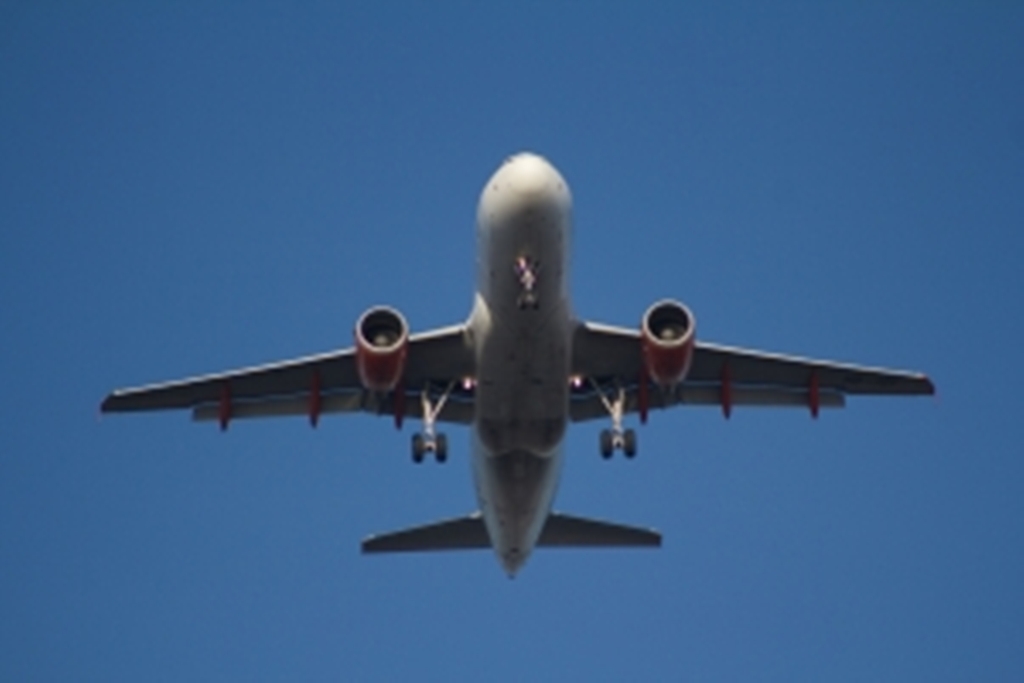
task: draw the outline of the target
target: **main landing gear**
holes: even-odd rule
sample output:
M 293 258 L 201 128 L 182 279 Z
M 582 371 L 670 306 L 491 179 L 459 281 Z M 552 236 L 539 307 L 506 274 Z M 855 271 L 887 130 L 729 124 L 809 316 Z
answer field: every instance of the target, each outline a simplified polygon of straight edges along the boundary
M 433 453 L 437 463 L 443 463 L 447 461 L 448 449 L 447 436 L 442 433 L 436 433 L 435 426 L 437 417 L 440 413 L 449 397 L 455 385 L 454 380 L 448 386 L 436 404 L 432 404 L 426 389 L 421 394 L 422 413 L 424 426 L 422 432 L 414 434 L 411 440 L 412 459 L 417 464 L 422 463 L 427 453 Z
M 535 290 L 538 278 L 539 264 L 527 257 L 521 256 L 516 259 L 514 266 L 514 271 L 520 286 L 521 291 L 517 299 L 517 305 L 521 310 L 526 309 L 536 310 L 538 306 L 538 299 Z
M 596 383 L 592 381 L 593 385 L 612 420 L 612 429 L 602 429 L 599 435 L 599 448 L 602 458 L 610 459 L 615 450 L 621 450 L 626 457 L 632 459 L 637 453 L 637 437 L 634 429 L 623 429 L 622 423 L 625 405 L 625 392 L 620 386 L 614 400 L 610 400 Z

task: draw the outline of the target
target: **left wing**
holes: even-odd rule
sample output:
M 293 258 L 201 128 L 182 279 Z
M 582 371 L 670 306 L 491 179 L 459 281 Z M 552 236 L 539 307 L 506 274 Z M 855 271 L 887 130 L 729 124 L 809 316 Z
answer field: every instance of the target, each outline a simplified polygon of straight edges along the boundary
M 192 408 L 196 420 L 313 414 L 314 406 L 317 413 L 362 411 L 378 414 L 394 414 L 396 404 L 394 392 L 384 397 L 364 390 L 359 378 L 354 347 L 266 365 L 134 388 L 116 390 L 106 397 L 101 406 L 103 413 Z M 463 324 L 410 335 L 403 381 L 404 390 L 416 399 L 424 389 L 432 396 L 442 393 L 449 385 L 474 374 L 474 355 Z M 456 387 L 437 419 L 442 421 L 471 422 L 473 413 L 472 392 Z M 403 401 L 403 415 L 419 417 L 423 407 L 418 400 Z
M 691 369 L 682 383 L 665 393 L 650 386 L 649 408 L 665 408 L 680 404 L 720 405 L 727 414 L 733 405 L 812 407 L 843 407 L 846 395 L 931 395 L 935 388 L 928 377 L 919 373 L 859 366 L 696 342 Z M 626 412 L 638 412 L 638 390 L 642 369 L 640 333 L 636 330 L 580 321 L 573 336 L 573 374 L 594 382 L 574 390 L 570 413 L 574 422 L 607 416 L 599 393 L 624 390 Z

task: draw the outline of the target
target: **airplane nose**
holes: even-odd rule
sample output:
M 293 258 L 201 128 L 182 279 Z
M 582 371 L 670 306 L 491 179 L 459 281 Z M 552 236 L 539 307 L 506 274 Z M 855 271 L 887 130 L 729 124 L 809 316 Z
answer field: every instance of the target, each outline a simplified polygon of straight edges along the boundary
M 482 222 L 491 223 L 500 222 L 505 218 L 514 218 L 526 212 L 560 218 L 567 215 L 571 206 L 571 198 L 566 182 L 559 172 L 543 157 L 530 153 L 520 153 L 508 158 L 492 177 L 485 187 L 481 197 L 479 211 Z
M 524 199 L 534 199 L 541 200 L 547 195 L 556 195 L 564 182 L 553 166 L 542 157 L 528 153 L 522 153 L 509 158 L 500 170 L 496 182 L 504 184 L 509 192 L 515 194 Z

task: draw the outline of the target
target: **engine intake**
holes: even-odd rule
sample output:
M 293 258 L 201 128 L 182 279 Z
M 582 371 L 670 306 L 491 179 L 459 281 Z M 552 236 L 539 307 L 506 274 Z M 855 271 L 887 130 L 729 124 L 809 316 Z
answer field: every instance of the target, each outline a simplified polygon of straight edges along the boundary
M 379 392 L 391 391 L 400 381 L 404 371 L 408 350 L 408 326 L 403 316 L 396 310 L 389 307 L 380 306 L 371 308 L 362 314 L 355 324 L 356 361 L 360 380 L 366 389 Z
M 667 387 L 681 382 L 689 370 L 692 361 L 695 338 L 695 320 L 690 310 L 680 303 L 672 300 L 663 300 L 652 305 L 645 313 L 641 322 L 642 356 L 646 375 L 659 385 Z

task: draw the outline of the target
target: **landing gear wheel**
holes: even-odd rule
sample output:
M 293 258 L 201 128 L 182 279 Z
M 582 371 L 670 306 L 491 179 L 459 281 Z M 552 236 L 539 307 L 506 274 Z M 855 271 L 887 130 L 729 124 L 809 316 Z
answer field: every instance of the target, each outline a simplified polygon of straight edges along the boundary
M 425 450 L 426 450 L 424 440 L 422 434 L 413 434 L 411 442 L 412 458 L 414 462 L 418 464 L 423 462 Z
M 445 434 L 439 434 L 436 436 L 435 453 L 435 458 L 438 463 L 444 463 L 447 459 L 447 438 Z
M 628 458 L 633 458 L 637 453 L 637 439 L 635 430 L 631 429 L 627 429 L 623 435 L 623 442 L 622 446 L 624 454 Z
M 599 435 L 599 448 L 602 458 L 607 459 L 611 458 L 614 448 L 613 438 L 610 430 L 604 428 Z

